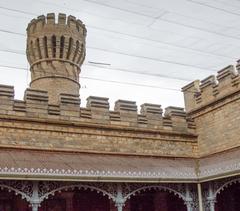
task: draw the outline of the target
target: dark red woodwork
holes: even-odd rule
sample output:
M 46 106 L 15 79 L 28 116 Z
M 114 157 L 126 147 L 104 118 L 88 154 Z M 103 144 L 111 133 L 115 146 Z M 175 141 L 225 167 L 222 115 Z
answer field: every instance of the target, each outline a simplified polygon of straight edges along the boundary
M 124 211 L 187 211 L 187 209 L 182 199 L 179 198 L 173 194 L 167 192 L 153 191 L 149 191 L 147 192 L 143 192 L 134 196 L 130 199 L 128 203 L 128 207 L 125 208 Z
M 95 191 L 85 190 L 76 190 L 65 191 L 57 193 L 53 196 L 51 196 L 42 203 L 38 211 L 111 211 L 116 209 L 107 197 Z M 137 194 L 127 201 L 124 211 L 186 211 L 186 208 L 182 200 L 174 195 L 167 192 L 153 191 L 148 191 Z M 19 196 L 16 196 L 15 193 L 6 191 L 0 191 L 0 211 L 32 211 L 28 203 Z M 238 187 L 234 187 L 234 194 L 239 195 L 239 184 Z M 224 206 L 223 202 L 220 198 L 220 204 L 218 205 Z M 239 202 L 235 202 L 234 207 L 239 206 Z M 233 211 L 238 210 L 234 208 L 232 209 L 228 209 L 228 211 Z M 226 211 L 221 208 L 217 211 Z M 227 192 L 222 194 L 229 194 Z
M 103 211 L 118 210 L 111 205 L 110 201 L 107 197 L 100 194 L 94 191 L 84 190 L 72 190 L 70 191 L 65 191 L 61 193 L 57 193 L 56 195 L 51 197 L 43 202 L 41 207 L 38 211 Z M 132 197 L 126 204 L 124 211 L 183 211 L 187 211 L 186 207 L 183 202 L 184 201 L 173 194 L 167 192 L 153 191 L 147 191 L 149 192 L 144 192 Z
M 6 191 L 7 190 L 3 190 L 1 191 L 0 192 L 0 211 L 31 211 L 31 208 L 30 208 L 28 203 L 19 196 L 17 195 L 16 197 L 15 193 Z
M 95 191 L 83 190 L 75 190 L 71 191 L 65 191 L 61 193 L 58 193 L 54 196 L 52 196 L 48 199 L 43 202 L 41 207 L 39 211 L 109 211 L 110 209 L 110 202 L 108 198 L 107 197 L 100 194 Z
M 215 211 L 239 211 L 240 209 L 240 202 L 239 198 L 240 194 L 240 184 L 238 183 L 234 184 L 232 184 L 232 185 L 228 187 L 217 195 L 217 202 L 215 206 Z

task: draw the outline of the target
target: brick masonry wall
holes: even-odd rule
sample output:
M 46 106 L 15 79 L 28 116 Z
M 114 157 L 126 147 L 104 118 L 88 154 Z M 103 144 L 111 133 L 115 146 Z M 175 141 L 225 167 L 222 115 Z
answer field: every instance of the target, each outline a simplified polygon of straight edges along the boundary
M 229 149 L 240 146 L 240 115 L 239 117 L 240 111 L 240 98 L 229 103 L 212 110 L 205 113 L 203 111 L 199 112 L 199 116 L 196 116 L 195 120 L 197 131 L 198 136 L 199 152 L 199 156 L 202 156 L 211 154 Z
M 216 77 L 213 75 L 208 77 L 201 81 L 198 80 L 189 84 L 182 89 L 184 93 L 186 110 L 188 115 L 193 119 L 196 125 L 196 132 L 198 136 L 198 153 L 199 157 L 223 151 L 240 146 L 240 115 L 239 117 L 240 109 L 240 64 L 238 60 L 236 68 L 231 65 L 219 71 Z
M 13 87 L 9 86 L 0 85 L 0 147 L 32 148 L 36 149 L 73 151 L 105 153 L 131 154 L 157 156 L 192 157 L 196 156 L 197 138 L 195 131 L 195 125 L 193 121 L 187 117 L 183 109 L 176 107 L 168 107 L 163 117 L 161 106 L 152 104 L 142 104 L 140 113 L 138 113 L 136 103 L 132 101 L 119 100 L 115 104 L 114 111 L 109 110 L 108 98 L 98 97 L 88 97 L 86 108 L 81 108 L 79 96 L 70 94 L 60 94 L 58 104 L 49 104 L 47 92 L 33 89 L 26 89 L 24 101 L 14 100 L 14 91 Z
M 45 122 L 37 122 L 22 120 L 17 120 L 1 119 L 0 124 L 0 147 L 32 148 L 37 149 L 51 150 L 72 151 L 107 153 L 146 155 L 184 157 L 191 157 L 195 156 L 196 148 L 197 144 L 196 139 L 192 136 L 176 134 L 139 130 L 140 131 L 132 130 L 116 129 L 108 127 L 104 128 L 96 126 L 89 126 L 76 125 L 74 126 L 66 122 L 67 125 L 54 123 L 49 124 Z

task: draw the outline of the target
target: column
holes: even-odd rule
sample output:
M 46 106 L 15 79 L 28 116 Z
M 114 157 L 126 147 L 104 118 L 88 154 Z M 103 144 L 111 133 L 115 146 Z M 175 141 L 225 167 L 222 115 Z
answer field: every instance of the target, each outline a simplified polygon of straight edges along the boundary
M 37 204 L 31 203 L 32 211 L 38 211 L 39 204 Z
M 185 200 L 185 204 L 187 207 L 187 211 L 192 211 L 193 209 L 193 200 L 190 194 L 189 185 L 190 184 L 186 184 L 186 194 L 185 198 L 186 196 Z
M 117 207 L 117 211 L 123 211 L 123 208 L 125 203 L 125 199 L 123 197 L 121 184 L 118 184 L 117 189 L 117 195 L 115 201 L 115 206 Z
M 203 211 L 202 195 L 202 190 L 201 185 L 199 182 L 197 185 L 198 195 L 199 207 L 199 211 Z
M 39 182 L 35 181 L 33 183 L 33 194 L 31 198 L 30 202 L 32 209 L 32 211 L 38 211 L 38 207 L 40 206 L 40 201 L 38 193 L 38 183 Z
M 212 184 L 210 181 L 208 188 L 208 193 L 207 202 L 209 206 L 209 210 L 211 211 L 215 211 L 215 208 L 216 198 L 213 192 L 213 189 Z

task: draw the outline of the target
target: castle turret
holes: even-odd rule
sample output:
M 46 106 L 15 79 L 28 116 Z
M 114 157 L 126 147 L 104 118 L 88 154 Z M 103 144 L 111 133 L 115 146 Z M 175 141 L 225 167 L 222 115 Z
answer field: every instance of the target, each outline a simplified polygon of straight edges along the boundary
M 27 57 L 30 64 L 31 76 L 31 80 L 30 87 L 33 89 L 48 91 L 49 101 L 50 104 L 57 104 L 61 93 L 74 95 L 75 96 L 79 96 L 79 90 L 80 86 L 79 81 L 79 74 L 81 70 L 81 66 L 85 57 L 85 47 L 86 29 L 84 24 L 79 20 L 72 16 L 68 16 L 67 19 L 65 14 L 58 14 L 58 20 L 55 20 L 55 13 L 51 13 L 46 16 L 40 16 L 36 19 L 33 19 L 29 24 L 27 28 Z

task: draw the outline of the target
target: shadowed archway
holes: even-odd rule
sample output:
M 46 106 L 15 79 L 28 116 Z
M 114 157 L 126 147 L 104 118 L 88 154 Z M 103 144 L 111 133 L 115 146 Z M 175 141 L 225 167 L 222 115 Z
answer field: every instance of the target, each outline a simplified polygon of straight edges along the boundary
M 218 192 L 216 200 L 217 201 L 215 205 L 215 211 L 239 211 L 240 207 L 240 202 L 239 198 L 240 194 L 240 184 L 237 180 L 236 182 L 232 182 L 225 186 L 222 190 Z
M 111 206 L 113 206 L 113 205 L 107 195 L 103 196 L 103 194 L 98 192 L 94 190 L 87 189 L 83 189 L 73 188 L 75 189 L 64 190 L 60 192 L 58 192 L 53 195 L 51 195 L 41 203 L 41 208 L 40 206 L 39 211 L 81 211 L 110 211 Z
M 0 187 L 2 188 L 0 191 L 0 211 L 31 211 L 31 208 L 29 207 L 29 203 L 24 199 L 21 198 L 23 197 L 12 190 L 5 188 Z
M 178 210 L 179 211 L 187 211 L 186 205 L 184 204 L 184 200 L 173 192 L 171 192 L 164 190 L 159 190 L 149 189 L 151 190 L 147 190 L 141 191 L 132 196 L 131 197 L 131 198 L 127 200 L 126 205 L 124 208 L 124 211 L 174 211 Z

